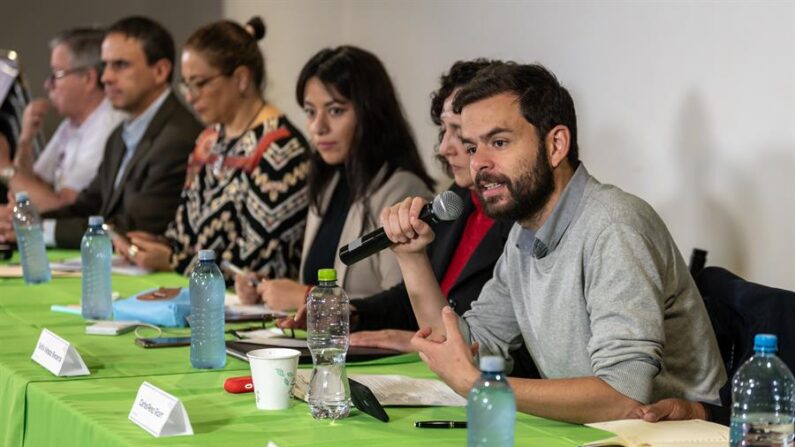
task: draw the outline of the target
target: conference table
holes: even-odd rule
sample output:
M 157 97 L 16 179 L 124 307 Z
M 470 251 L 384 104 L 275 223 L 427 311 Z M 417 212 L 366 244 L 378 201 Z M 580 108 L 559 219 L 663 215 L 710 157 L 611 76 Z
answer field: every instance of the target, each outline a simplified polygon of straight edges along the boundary
M 288 410 L 264 411 L 256 409 L 253 394 L 229 394 L 222 389 L 226 378 L 249 375 L 248 363 L 228 356 L 227 366 L 219 370 L 198 370 L 190 367 L 188 347 L 145 349 L 135 344 L 133 333 L 111 336 L 86 335 L 83 317 L 49 310 L 52 305 L 80 304 L 80 277 L 55 278 L 47 284 L 27 285 L 19 278 L 0 278 L 0 446 L 16 447 L 25 446 L 267 446 L 270 442 L 278 446 L 461 446 L 466 444 L 466 429 L 418 429 L 413 426 L 417 420 L 466 420 L 465 407 L 387 407 L 390 422 L 384 423 L 356 410 L 347 418 L 337 421 L 313 420 L 305 402 L 295 401 Z M 145 380 L 179 399 L 185 407 L 193 429 L 194 435 L 156 438 L 129 420 L 128 415 L 140 386 Z M 587 427 L 518 414 L 515 434 L 516 446 L 571 447 L 606 437 L 607 433 Z M 91 375 L 74 377 L 57 377 L 30 359 L 37 341 L 44 327 L 65 339 L 75 347 L 88 367 Z M 348 365 L 349 374 L 398 374 L 421 378 L 436 378 L 415 353 Z M 113 276 L 113 290 L 125 297 L 150 288 L 187 286 L 187 278 L 169 272 L 141 276 Z M 76 251 L 49 251 L 50 260 L 79 257 Z M 164 328 L 165 335 L 189 335 L 189 329 Z

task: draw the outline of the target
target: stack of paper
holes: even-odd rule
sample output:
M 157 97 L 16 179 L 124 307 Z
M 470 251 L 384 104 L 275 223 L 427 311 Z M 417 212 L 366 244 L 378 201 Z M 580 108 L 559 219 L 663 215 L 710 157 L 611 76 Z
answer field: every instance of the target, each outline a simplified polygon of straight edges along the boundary
M 24 273 L 20 264 L 4 264 L 0 266 L 0 278 L 22 278 Z M 79 277 L 80 273 L 78 272 L 57 270 L 53 269 L 51 273 L 53 278 L 64 277 Z
M 121 256 L 115 254 L 112 259 L 112 273 L 127 276 L 140 276 L 152 273 L 152 271 L 147 269 L 141 268 L 131 263 Z M 78 273 L 82 271 L 81 258 L 73 258 L 57 262 L 51 263 L 51 269 L 55 272 L 74 272 Z

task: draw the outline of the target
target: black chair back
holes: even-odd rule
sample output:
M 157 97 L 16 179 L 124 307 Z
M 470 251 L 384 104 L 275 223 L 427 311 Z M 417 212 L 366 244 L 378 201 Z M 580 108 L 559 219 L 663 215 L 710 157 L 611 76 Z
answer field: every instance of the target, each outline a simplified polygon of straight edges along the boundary
M 703 298 L 716 335 L 728 377 L 731 378 L 740 366 L 753 354 L 754 336 L 759 333 L 770 333 L 778 336 L 778 355 L 791 370 L 795 370 L 795 292 L 765 286 L 747 281 L 723 268 L 717 267 L 706 267 L 696 275 L 696 283 Z M 721 391 L 721 399 L 726 405 L 730 400 L 731 385 L 729 382 Z
M 694 279 L 699 272 L 703 269 L 706 263 L 707 253 L 709 253 L 705 250 L 697 248 L 693 248 L 690 259 L 689 266 L 689 270 Z

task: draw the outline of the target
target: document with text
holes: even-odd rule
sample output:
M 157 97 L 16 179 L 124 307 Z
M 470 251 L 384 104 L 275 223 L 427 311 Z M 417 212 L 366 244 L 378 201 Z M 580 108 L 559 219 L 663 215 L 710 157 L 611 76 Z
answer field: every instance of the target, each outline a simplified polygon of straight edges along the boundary
M 456 393 L 442 381 L 435 379 L 420 379 L 399 375 L 363 375 L 355 374 L 348 377 L 368 387 L 373 393 L 381 405 L 386 406 L 465 406 L 467 402 L 465 398 Z M 296 398 L 305 400 L 311 377 L 312 370 L 299 370 L 296 376 L 293 392 Z
M 671 421 L 665 421 L 653 423 L 640 420 L 620 420 L 585 425 L 613 433 L 617 436 L 583 445 L 582 447 L 618 446 L 631 447 L 683 447 L 687 446 L 700 447 L 725 447 L 729 440 L 729 427 L 701 420 Z

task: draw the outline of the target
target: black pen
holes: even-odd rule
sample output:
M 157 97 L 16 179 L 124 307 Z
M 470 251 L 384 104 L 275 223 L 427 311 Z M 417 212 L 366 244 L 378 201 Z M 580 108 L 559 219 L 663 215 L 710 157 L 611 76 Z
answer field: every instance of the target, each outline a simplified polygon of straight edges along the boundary
M 467 428 L 467 421 L 418 421 L 414 424 L 416 428 L 440 428 L 444 429 L 463 428 Z

